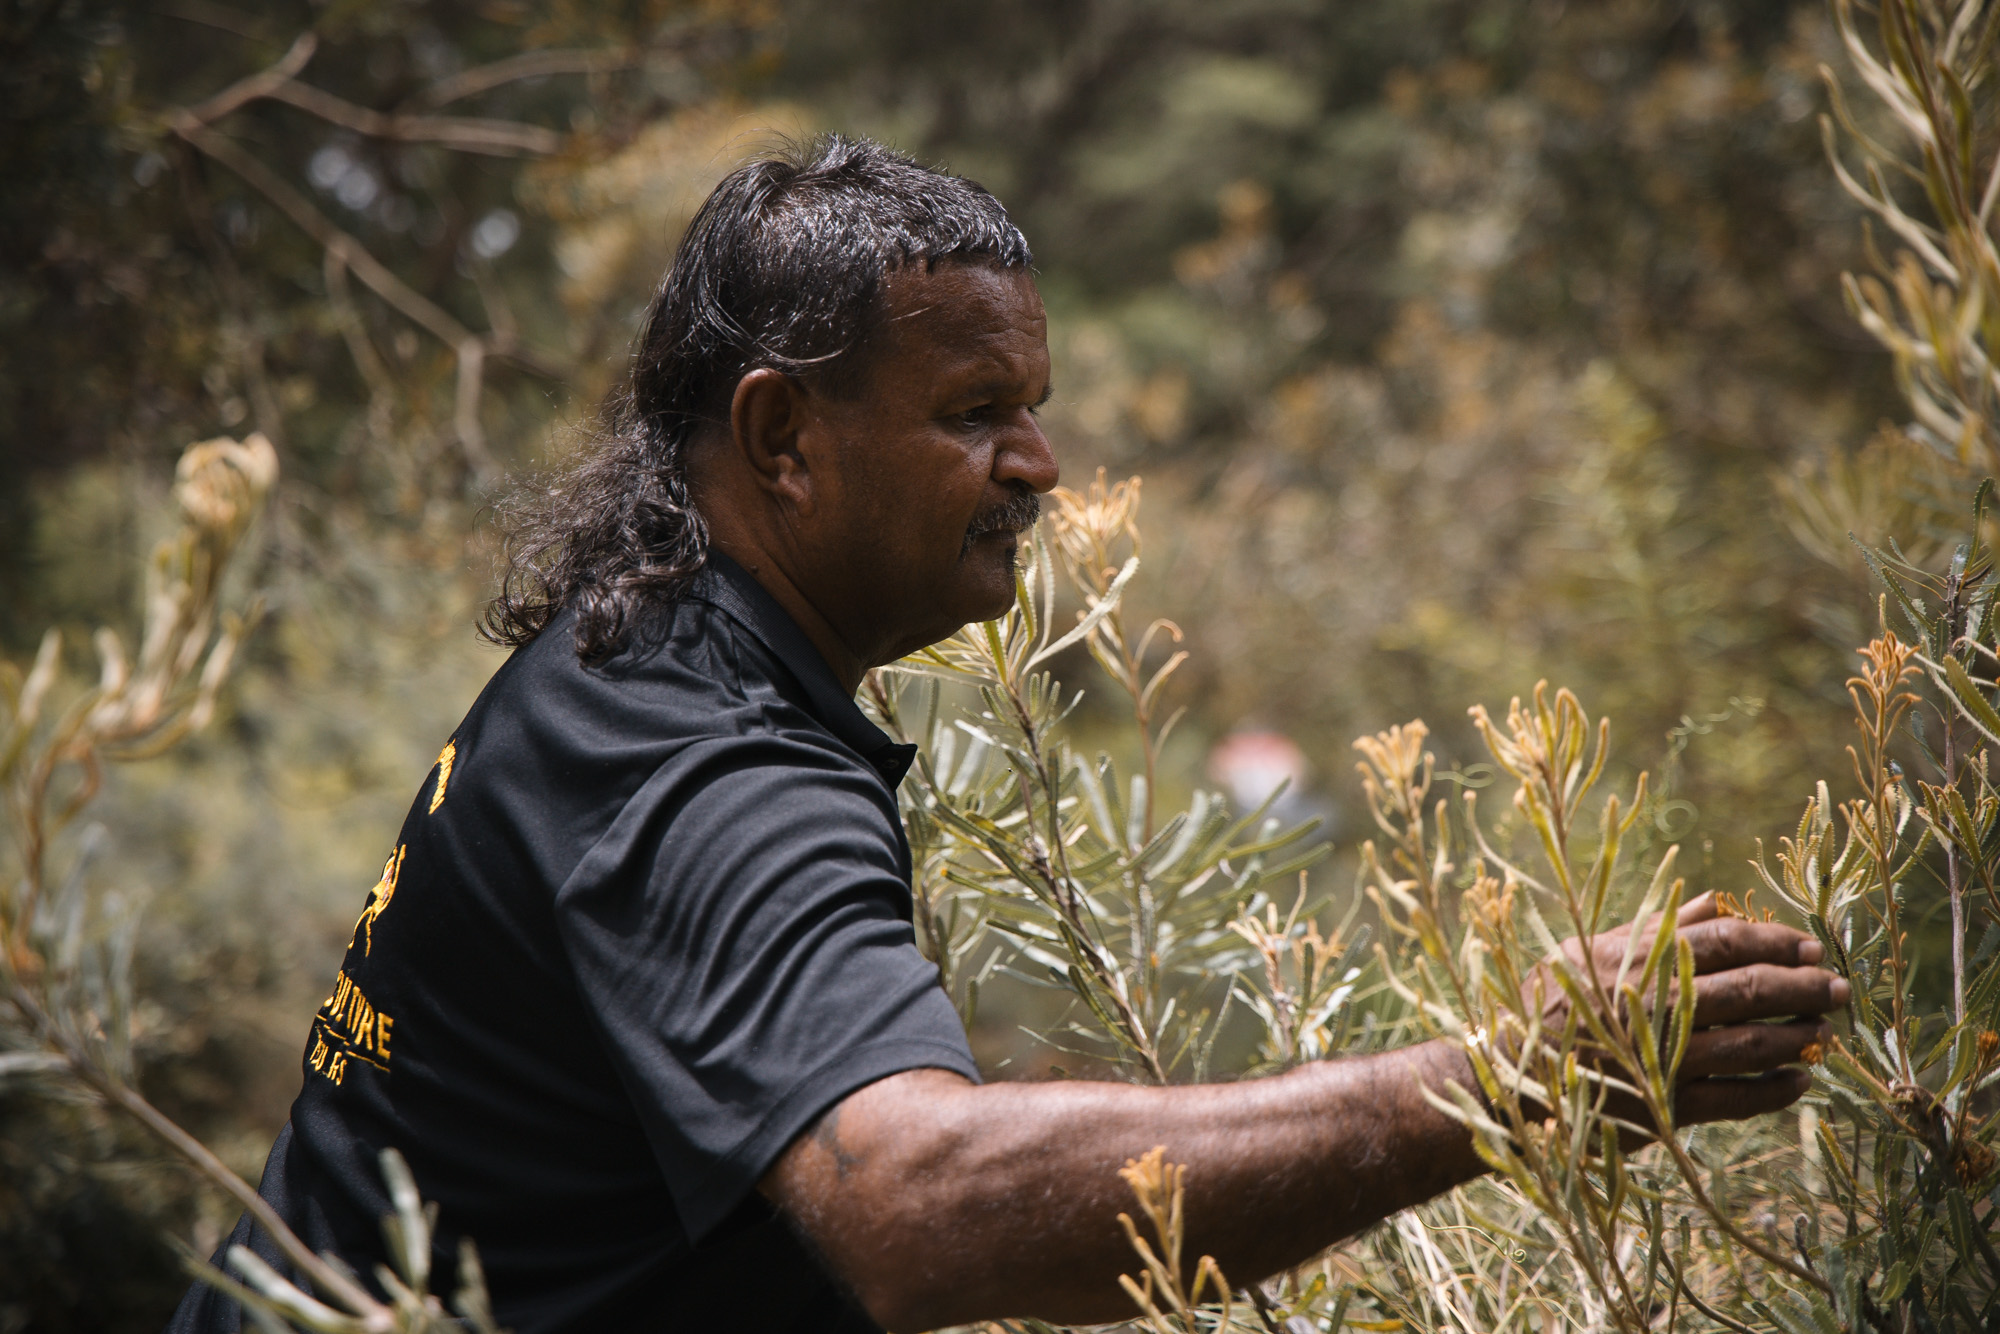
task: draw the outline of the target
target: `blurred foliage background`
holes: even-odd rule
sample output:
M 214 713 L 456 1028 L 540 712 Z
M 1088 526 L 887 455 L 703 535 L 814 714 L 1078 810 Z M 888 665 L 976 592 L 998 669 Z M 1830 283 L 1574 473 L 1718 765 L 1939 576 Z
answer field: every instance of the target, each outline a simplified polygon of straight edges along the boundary
M 410 794 L 498 658 L 471 630 L 491 575 L 487 507 L 508 474 L 538 466 L 587 425 L 687 216 L 717 177 L 778 132 L 862 131 L 982 181 L 1007 203 L 1037 249 L 1058 385 L 1046 421 L 1073 486 L 1099 466 L 1146 477 L 1148 544 L 1136 611 L 1175 619 L 1192 654 L 1172 690 L 1192 710 L 1166 751 L 1166 787 L 1211 783 L 1210 749 L 1234 731 L 1277 730 L 1296 743 L 1336 840 L 1357 834 L 1349 739 L 1422 714 L 1446 763 L 1477 753 L 1463 710 L 1557 678 L 1618 721 L 1621 762 L 1673 773 L 1656 832 L 1682 841 L 1694 888 L 1742 888 L 1754 838 L 1788 825 L 1813 776 L 1844 771 L 1844 678 L 1873 604 L 1839 534 L 1909 534 L 1930 483 L 1883 421 L 1902 419 L 1888 360 L 1841 307 L 1838 274 L 1862 264 L 1862 228 L 1821 154 L 1819 67 L 1839 54 L 1818 0 L 1009 0 L 271 0 L 0 0 L 0 653 L 25 660 L 46 628 L 131 623 L 142 556 L 160 533 L 174 458 L 190 440 L 265 431 L 284 467 L 251 572 L 268 608 L 215 726 L 171 758 L 116 773 L 95 817 L 93 876 L 148 894 L 137 1049 L 145 1091 L 252 1178 L 295 1090 L 303 1031 Z M 168 1233 L 206 1252 L 234 1215 L 89 1106 L 0 1076 L 0 1331 L 156 1329 L 185 1285 Z M 1322 881 L 1341 895 L 1353 862 L 1337 855 Z

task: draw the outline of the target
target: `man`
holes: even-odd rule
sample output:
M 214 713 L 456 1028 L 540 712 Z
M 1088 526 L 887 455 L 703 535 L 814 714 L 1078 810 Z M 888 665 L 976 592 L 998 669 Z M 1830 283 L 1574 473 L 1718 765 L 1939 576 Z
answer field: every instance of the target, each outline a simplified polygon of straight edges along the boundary
M 397 1146 L 440 1215 L 439 1287 L 448 1287 L 456 1236 L 476 1238 L 500 1322 L 518 1329 L 906 1330 L 1015 1314 L 1082 1323 L 1130 1314 L 1115 1277 L 1133 1262 L 1114 1218 L 1129 1204 L 1116 1167 L 1157 1143 L 1188 1167 L 1190 1243 L 1240 1279 L 1269 1274 L 1480 1171 L 1466 1132 L 1426 1104 L 1421 1088 L 1471 1080 L 1460 1055 L 1438 1042 L 1224 1087 L 1143 1088 L 1085 1081 L 985 1086 L 909 926 L 909 860 L 892 795 L 909 761 L 851 702 L 863 673 L 1011 605 L 1017 541 L 1058 472 L 1034 413 L 1051 391 L 1045 324 L 1025 242 L 990 194 L 863 141 L 830 138 L 732 173 L 689 225 L 602 439 L 517 517 L 512 570 L 488 628 L 518 648 L 469 713 L 419 795 L 308 1040 L 304 1088 L 272 1153 L 261 1190 L 313 1248 L 337 1251 L 363 1274 L 380 1258 L 378 1150 Z M 1703 977 L 1679 1107 L 1690 1121 L 1753 1115 L 1794 1101 L 1807 1077 L 1786 1065 L 1825 1030 L 1814 1016 L 1846 999 L 1812 942 L 1779 926 L 1717 920 L 1705 902 L 1683 915 Z M 232 1304 L 196 1290 L 176 1318 L 180 1331 L 236 1328 Z

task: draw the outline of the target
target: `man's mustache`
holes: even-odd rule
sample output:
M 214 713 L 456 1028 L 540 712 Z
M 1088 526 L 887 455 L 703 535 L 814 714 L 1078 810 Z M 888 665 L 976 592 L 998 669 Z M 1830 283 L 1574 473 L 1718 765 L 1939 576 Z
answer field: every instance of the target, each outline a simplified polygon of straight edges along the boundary
M 976 515 L 967 532 L 962 549 L 962 555 L 969 551 L 975 539 L 991 533 L 1000 532 L 1020 533 L 1030 528 L 1038 521 L 1041 507 L 1039 497 L 1023 486 L 1005 502 Z

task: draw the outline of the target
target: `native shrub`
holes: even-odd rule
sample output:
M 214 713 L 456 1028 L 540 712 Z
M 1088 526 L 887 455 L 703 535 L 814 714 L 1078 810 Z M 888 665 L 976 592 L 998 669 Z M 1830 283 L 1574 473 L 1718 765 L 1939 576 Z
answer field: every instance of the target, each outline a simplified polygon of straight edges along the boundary
M 1797 1112 L 1737 1125 L 1678 1126 L 1672 1088 L 1692 1031 L 1692 956 L 1673 930 L 1687 891 L 1672 848 L 1653 844 L 1665 803 L 1639 775 L 1629 795 L 1602 794 L 1611 733 L 1571 692 L 1542 686 L 1499 718 L 1471 710 L 1500 785 L 1483 813 L 1469 771 L 1440 775 L 1421 720 L 1358 741 L 1361 780 L 1380 837 L 1363 845 L 1361 882 L 1387 934 L 1368 960 L 1268 887 L 1255 858 L 1297 845 L 1303 832 L 1232 825 L 1202 796 L 1153 835 L 1150 788 L 1116 810 L 1109 763 L 1074 760 L 1056 735 L 1062 694 L 1040 666 L 1079 637 L 1133 702 L 1141 736 L 1177 656 L 1146 676 L 1147 636 L 1130 638 L 1115 605 L 1135 572 L 1137 481 L 1058 497 L 1053 544 L 1038 542 L 1019 611 L 966 633 L 907 669 L 975 686 L 979 702 L 939 719 L 936 693 L 925 698 L 928 762 L 909 794 L 911 828 L 924 850 L 923 912 L 950 925 L 927 936 L 947 978 L 995 935 L 1078 997 L 1084 1016 L 1049 1039 L 1091 1036 L 1141 1079 L 1204 1074 L 1213 1040 L 1184 1017 L 1171 1047 L 1142 1014 L 1189 1015 L 1222 977 L 1263 1030 L 1260 1069 L 1343 1048 L 1358 1014 L 1376 1042 L 1442 1034 L 1466 1052 L 1479 1087 L 1429 1090 L 1433 1103 L 1468 1127 L 1492 1173 L 1234 1301 L 1211 1259 L 1181 1259 L 1180 1170 L 1155 1153 L 1125 1169 L 1154 1240 L 1126 1219 L 1141 1271 L 1125 1282 L 1149 1329 L 1666 1329 L 1899 1330 L 1987 1327 L 2000 1315 L 1995 1085 L 2000 1078 L 2000 796 L 1988 747 L 2000 745 L 2000 618 L 1984 483 L 1963 542 L 1938 541 L 1940 497 L 2000 459 L 2000 268 L 1995 63 L 2000 7 L 1978 1 L 1834 0 L 1848 58 L 1880 114 L 1857 116 L 1830 72 L 1826 144 L 1841 182 L 1904 248 L 1844 283 L 1851 311 L 1891 351 L 1913 421 L 1859 459 L 1789 483 L 1793 524 L 1808 545 L 1831 551 L 1844 521 L 1893 487 L 1902 517 L 1928 521 L 1915 550 L 1860 548 L 1886 592 L 1849 688 L 1857 734 L 1849 776 L 1818 783 L 1797 827 L 1741 878 L 1819 938 L 1854 991 Z M 1570 965 L 1559 942 L 1626 924 L 1624 967 L 1614 988 Z M 1051 571 L 1059 565 L 1082 609 L 1074 630 L 1054 639 Z M 1538 979 L 1575 1000 L 1558 1032 L 1522 994 Z M 1153 883 L 1199 847 L 1188 889 Z M 984 747 L 953 768 L 954 729 Z M 1753 912 L 1748 890 L 1720 897 L 1726 912 Z M 877 680 L 875 697 L 893 721 L 897 696 Z M 1110 552 L 1114 535 L 1135 553 L 1121 566 Z M 1168 954 L 1148 948 L 1165 919 Z

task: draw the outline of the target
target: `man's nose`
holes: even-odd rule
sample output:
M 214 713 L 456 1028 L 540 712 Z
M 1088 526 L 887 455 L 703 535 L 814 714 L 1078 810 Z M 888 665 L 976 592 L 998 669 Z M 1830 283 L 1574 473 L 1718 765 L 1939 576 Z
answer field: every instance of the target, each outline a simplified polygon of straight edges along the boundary
M 1024 412 L 1022 424 L 1005 433 L 995 458 L 992 476 L 999 483 L 1022 483 L 1035 493 L 1044 493 L 1052 489 L 1059 481 L 1059 467 L 1051 446 L 1035 417 Z

